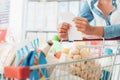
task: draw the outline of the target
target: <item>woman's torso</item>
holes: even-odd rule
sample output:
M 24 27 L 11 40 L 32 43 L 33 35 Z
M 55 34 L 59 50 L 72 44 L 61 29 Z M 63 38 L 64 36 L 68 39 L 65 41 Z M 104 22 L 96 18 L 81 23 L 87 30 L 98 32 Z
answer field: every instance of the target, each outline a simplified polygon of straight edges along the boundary
M 103 4 L 104 5 L 100 6 L 99 5 L 98 1 L 95 2 L 93 6 L 94 6 L 92 9 L 91 5 L 92 7 L 91 2 L 96 0 L 87 0 L 91 10 L 94 17 L 95 25 L 103 26 L 108 25 L 116 24 L 120 24 L 120 1 L 118 0 L 112 0 L 111 4 L 113 5 L 107 5 L 107 6 Z M 106 8 L 108 9 L 110 10 L 105 11 L 104 9 Z M 106 7 L 111 7 L 109 8 Z M 117 4 L 117 8 L 116 6 Z M 104 6 L 105 8 L 103 8 Z

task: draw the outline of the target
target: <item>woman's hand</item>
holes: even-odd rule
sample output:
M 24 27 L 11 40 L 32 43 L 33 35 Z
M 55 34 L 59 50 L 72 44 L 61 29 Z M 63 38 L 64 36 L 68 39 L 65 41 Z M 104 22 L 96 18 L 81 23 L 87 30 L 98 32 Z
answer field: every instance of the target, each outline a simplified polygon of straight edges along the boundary
M 73 20 L 76 26 L 77 30 L 88 35 L 95 35 L 101 37 L 104 35 L 104 30 L 103 26 L 91 26 L 86 18 L 79 17 L 75 17 Z
M 86 18 L 79 17 L 75 17 L 73 20 L 76 26 L 77 30 L 81 32 L 86 34 L 91 35 L 93 31 L 93 27 L 91 26 Z
M 57 29 L 58 31 L 59 40 L 60 39 L 64 39 L 64 40 L 68 38 L 68 31 L 70 27 L 70 24 L 64 22 L 60 24 Z

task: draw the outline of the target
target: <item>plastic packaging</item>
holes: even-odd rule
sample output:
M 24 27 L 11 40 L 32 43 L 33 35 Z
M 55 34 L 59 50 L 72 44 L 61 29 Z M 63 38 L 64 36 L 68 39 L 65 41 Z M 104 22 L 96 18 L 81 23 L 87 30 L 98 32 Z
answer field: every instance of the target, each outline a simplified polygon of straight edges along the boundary
M 47 55 L 50 49 L 53 44 L 53 42 L 52 41 L 48 41 L 46 45 L 41 49 L 45 56 Z
M 55 56 L 56 58 L 59 58 L 61 54 L 62 44 L 59 42 L 59 38 L 58 35 L 54 35 L 52 39 L 53 44 L 50 50 L 50 55 L 52 55 Z M 57 57 L 56 56 L 57 56 Z
M 90 61 L 82 61 L 72 64 L 69 65 L 69 71 L 70 73 L 80 77 L 84 79 L 85 80 L 99 80 L 101 77 L 101 66 L 97 61 L 93 60 L 88 60 Z M 83 59 L 87 59 L 93 57 L 92 55 L 87 48 L 80 48 L 79 46 L 73 45 L 70 49 L 68 56 L 68 61 L 72 61 L 76 60 L 74 61 L 78 60 L 76 61 Z
M 4 43 L 5 41 L 5 40 L 7 29 L 3 28 L 0 28 L 0 43 Z
M 110 56 L 106 58 L 105 62 L 105 66 L 108 66 L 112 65 L 112 56 Z M 109 55 L 113 54 L 113 50 L 110 48 L 105 48 L 104 52 L 105 54 L 103 55 Z M 107 68 L 105 69 L 109 70 L 109 68 Z
M 63 48 L 62 51 L 59 61 L 60 62 L 65 62 L 67 59 L 67 54 L 69 53 L 69 49 L 67 48 Z
M 93 46 L 97 46 L 93 48 L 90 48 L 90 52 L 94 54 L 92 55 L 95 57 L 97 57 L 102 55 L 102 49 L 103 48 L 99 47 L 102 43 L 101 41 L 90 41 L 90 45 Z
M 112 65 L 113 59 L 112 61 L 112 56 L 110 56 L 102 59 L 103 63 L 102 65 L 104 68 L 102 72 L 103 73 L 102 76 L 101 80 L 110 80 L 111 78 L 111 68 L 113 67 L 109 67 Z M 102 55 L 109 55 L 113 54 L 113 50 L 110 48 L 105 48 L 104 50 L 104 54 Z

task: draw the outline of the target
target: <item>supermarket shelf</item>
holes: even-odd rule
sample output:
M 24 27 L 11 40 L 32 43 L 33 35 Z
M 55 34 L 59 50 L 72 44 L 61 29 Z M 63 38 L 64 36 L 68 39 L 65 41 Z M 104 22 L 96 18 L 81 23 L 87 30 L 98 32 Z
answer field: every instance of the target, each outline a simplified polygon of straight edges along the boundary
M 46 39 L 48 39 L 48 34 L 51 33 L 57 33 L 57 31 L 44 30 L 43 31 L 37 30 L 26 30 L 25 33 L 25 38 L 27 38 L 27 34 L 30 33 L 37 33 L 35 34 L 40 33 L 46 33 L 47 34 Z
M 64 2 L 68 1 L 66 2 L 71 1 L 82 1 L 80 0 L 30 0 L 28 1 L 39 2 L 45 1 L 48 2 L 55 2 L 53 1 L 58 2 Z

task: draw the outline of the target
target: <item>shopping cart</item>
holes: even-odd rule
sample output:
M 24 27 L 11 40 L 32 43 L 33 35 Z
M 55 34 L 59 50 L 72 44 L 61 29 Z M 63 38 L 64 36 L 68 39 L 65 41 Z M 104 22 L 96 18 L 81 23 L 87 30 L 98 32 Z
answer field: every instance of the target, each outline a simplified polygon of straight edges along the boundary
M 40 80 L 120 80 L 120 60 L 117 59 L 120 59 L 119 48 L 120 44 L 108 45 L 101 44 L 103 45 L 83 45 L 79 47 L 82 48 L 89 48 L 89 49 L 98 47 L 102 49 L 102 52 L 100 53 L 103 53 L 104 48 L 107 46 L 116 48 L 113 54 L 97 56 L 95 57 L 84 58 L 79 60 L 69 61 L 64 62 L 60 63 L 40 65 L 33 66 L 31 67 L 27 66 L 13 67 L 9 66 L 4 68 L 4 75 L 5 77 L 10 79 L 11 78 L 15 78 L 19 80 L 23 80 L 27 79 L 29 80 L 30 75 L 30 71 L 33 70 L 37 69 L 46 68 L 48 70 L 49 76 L 47 78 L 43 76 Z M 103 43 L 107 40 L 102 40 L 102 44 Z M 111 63 L 108 65 L 103 65 L 106 64 L 108 64 L 106 63 Z M 111 60 L 111 61 L 107 59 L 110 58 Z M 90 41 L 88 40 L 83 40 L 86 41 Z M 95 41 L 94 39 L 93 41 Z M 104 64 L 102 63 L 104 62 Z

